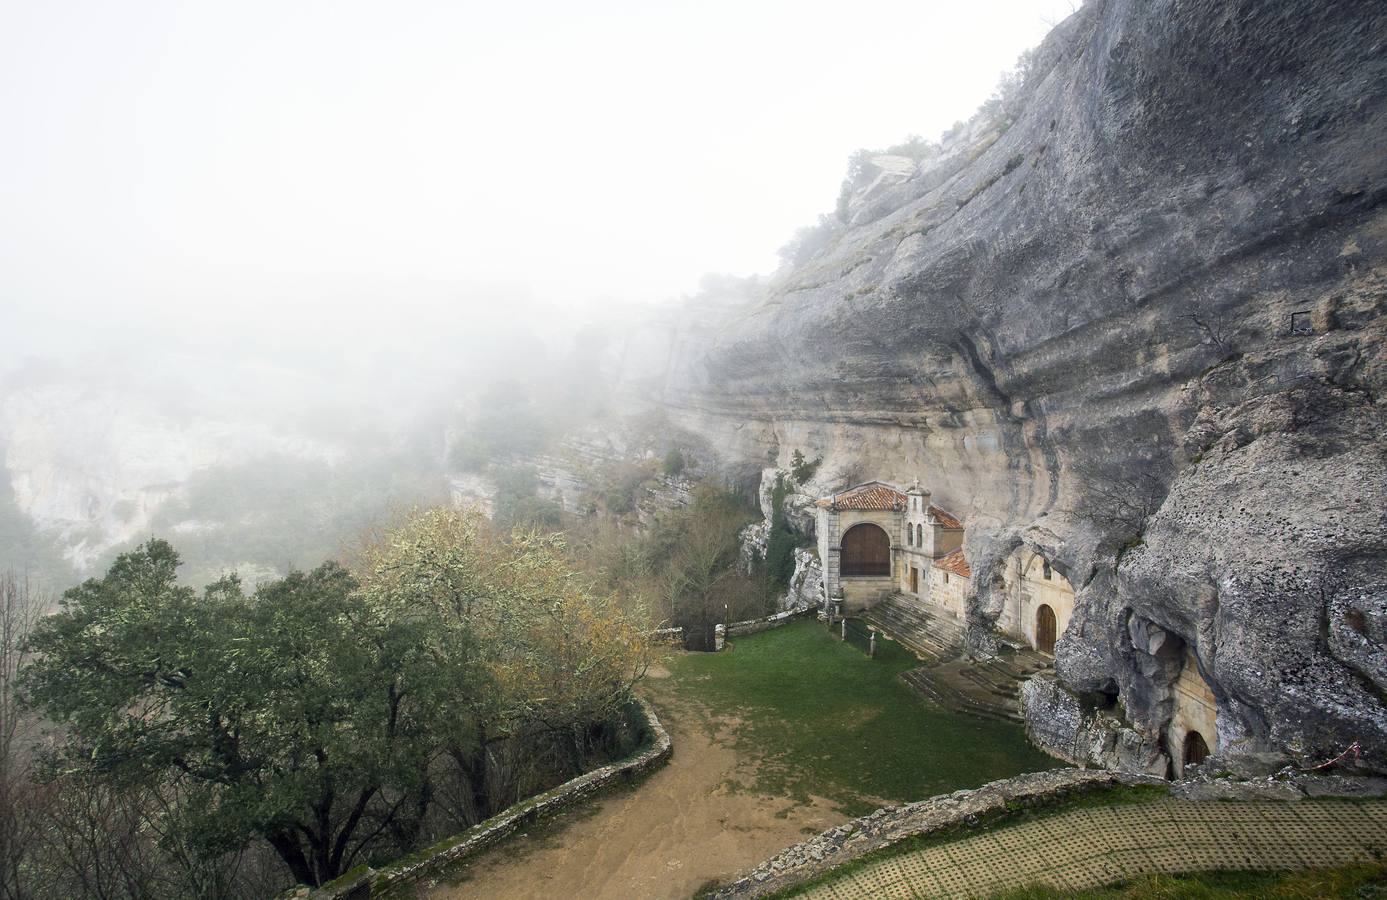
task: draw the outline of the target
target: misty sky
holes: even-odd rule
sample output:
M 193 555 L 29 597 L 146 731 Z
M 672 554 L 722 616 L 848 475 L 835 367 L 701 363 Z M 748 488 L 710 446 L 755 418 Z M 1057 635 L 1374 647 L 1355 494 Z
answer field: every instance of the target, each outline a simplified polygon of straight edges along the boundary
M 531 306 L 587 307 L 602 301 L 657 301 L 692 291 L 703 272 L 765 273 L 793 230 L 832 208 L 848 155 L 859 146 L 885 146 L 912 132 L 933 138 L 988 97 L 999 74 L 1074 6 L 1067 0 L 975 0 L 969 3 L 893 2 L 503 3 L 225 0 L 221 2 L 0 0 L 0 350 L 9 361 L 26 354 L 161 334 L 214 343 L 262 329 L 324 334 L 343 324 L 368 336 L 379 322 L 423 316 L 432 328 Z

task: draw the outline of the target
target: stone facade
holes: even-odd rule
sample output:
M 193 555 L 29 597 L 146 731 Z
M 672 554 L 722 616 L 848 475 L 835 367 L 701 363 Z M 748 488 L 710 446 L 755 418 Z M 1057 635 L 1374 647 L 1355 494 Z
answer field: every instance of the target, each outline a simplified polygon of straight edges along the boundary
M 931 562 L 929 569 L 929 588 L 927 598 L 931 604 L 943 608 L 960 620 L 966 619 L 966 601 L 971 585 L 971 571 L 964 560 L 961 550 L 957 550 Z
M 933 586 L 932 566 L 935 561 L 962 548 L 963 525 L 949 513 L 930 504 L 930 492 L 919 486 L 918 481 L 905 491 L 883 482 L 868 482 L 822 498 L 817 503 L 816 529 L 826 604 L 838 599 L 842 612 L 859 612 L 896 591 L 928 600 Z M 872 575 L 843 575 L 843 538 L 853 527 L 864 523 L 882 530 L 889 540 L 889 571 Z
M 1189 736 L 1193 733 L 1198 734 L 1210 752 L 1216 754 L 1219 750 L 1217 723 L 1217 703 L 1211 688 L 1199 672 L 1197 657 L 1187 646 L 1184 665 L 1174 686 L 1174 712 L 1167 730 L 1167 745 L 1176 777 L 1183 777 L 1185 760 L 1183 749 Z
M 1005 570 L 1006 591 L 1004 603 L 996 624 L 998 629 L 1006 635 L 1023 641 L 1033 649 L 1039 649 L 1037 638 L 1037 626 L 1040 609 L 1044 605 L 1050 608 L 1056 623 L 1055 635 L 1057 639 L 1064 635 L 1074 611 L 1075 603 L 1075 592 L 1069 581 L 1040 554 L 1022 547 L 1013 556 Z

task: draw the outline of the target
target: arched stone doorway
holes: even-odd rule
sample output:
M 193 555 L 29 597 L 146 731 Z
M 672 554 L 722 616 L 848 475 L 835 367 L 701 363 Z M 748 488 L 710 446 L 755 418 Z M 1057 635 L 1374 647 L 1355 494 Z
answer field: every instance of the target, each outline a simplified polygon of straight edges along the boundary
M 1191 731 L 1186 734 L 1183 742 L 1182 763 L 1182 768 L 1192 765 L 1196 765 L 1203 762 L 1210 754 L 1207 744 L 1201 734 L 1196 731 Z
M 1057 623 L 1054 611 L 1049 605 L 1043 604 L 1037 608 L 1036 617 L 1036 649 L 1043 653 L 1054 654 L 1057 636 Z
M 891 573 L 891 551 L 889 535 L 880 527 L 871 523 L 860 523 L 848 529 L 843 535 L 841 545 L 841 577 L 889 577 Z

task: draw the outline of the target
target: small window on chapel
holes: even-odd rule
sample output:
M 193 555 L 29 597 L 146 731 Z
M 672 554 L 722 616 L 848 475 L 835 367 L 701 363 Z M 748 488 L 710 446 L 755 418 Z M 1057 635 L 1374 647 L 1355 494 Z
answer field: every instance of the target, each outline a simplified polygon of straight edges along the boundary
M 943 583 L 948 584 L 949 582 L 949 573 L 944 571 L 943 576 Z
M 1052 569 L 1048 561 L 1043 561 L 1043 578 L 1047 580 L 1052 580 Z

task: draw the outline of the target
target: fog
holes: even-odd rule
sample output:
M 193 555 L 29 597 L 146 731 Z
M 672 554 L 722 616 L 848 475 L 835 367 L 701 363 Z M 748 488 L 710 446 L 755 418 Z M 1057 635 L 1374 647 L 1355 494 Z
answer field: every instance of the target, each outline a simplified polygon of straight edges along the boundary
M 83 353 L 116 345 L 245 340 L 281 351 L 265 332 L 343 339 L 416 324 L 463 328 L 469 317 L 497 305 L 567 310 L 610 301 L 657 302 L 689 292 L 704 272 L 764 273 L 792 230 L 831 208 L 847 156 L 858 147 L 885 146 L 912 132 L 931 137 L 971 114 L 1022 50 L 1035 44 L 1071 4 L 1049 0 L 989 0 L 970 4 L 762 2 L 640 3 L 76 2 L 0 4 L 0 284 L 6 366 L 31 353 Z
M 357 475 L 319 471 L 321 479 L 378 478 L 418 459 L 444 459 L 450 438 L 477 424 L 456 413 L 460 400 L 500 377 L 579 379 L 566 346 L 593 321 L 613 323 L 696 292 L 704 273 L 768 274 L 791 234 L 833 208 L 848 157 L 859 148 L 887 147 L 914 133 L 931 139 L 973 113 L 1019 56 L 1073 9 L 1070 0 L 983 0 L 971 4 L 758 2 L 528 4 L 311 2 L 2 2 L 0 13 L 0 435 L 9 484 L 0 484 L 0 534 L 55 535 L 59 552 L 83 566 L 153 530 L 207 528 L 193 497 L 305 481 L 257 471 L 198 493 L 196 478 L 277 457 L 324 466 L 360 447 Z M 351 528 L 385 503 L 436 496 L 413 485 L 361 501 Z M 252 505 L 237 508 L 240 541 L 280 513 Z M 230 537 L 204 554 L 207 569 L 240 559 Z M 555 410 L 524 407 L 528 416 L 552 422 L 578 408 L 562 397 Z M 279 510 L 304 504 L 279 496 Z

